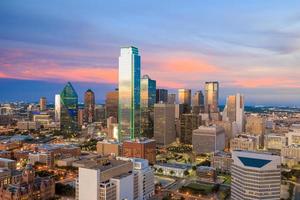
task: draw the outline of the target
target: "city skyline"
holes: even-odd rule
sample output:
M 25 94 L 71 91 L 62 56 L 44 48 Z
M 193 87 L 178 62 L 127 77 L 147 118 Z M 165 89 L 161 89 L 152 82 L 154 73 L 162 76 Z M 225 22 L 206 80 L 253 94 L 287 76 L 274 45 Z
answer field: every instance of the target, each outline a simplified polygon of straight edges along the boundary
M 52 97 L 59 92 L 66 82 L 71 81 L 78 92 L 81 102 L 85 90 L 91 88 L 95 93 L 97 101 L 103 102 L 105 93 L 117 87 L 118 77 L 118 55 L 120 46 L 129 45 L 137 46 L 143 56 L 141 75 L 147 74 L 157 82 L 157 88 L 165 88 L 175 91 L 179 88 L 188 88 L 195 90 L 203 90 L 205 81 L 220 81 L 220 104 L 224 106 L 226 96 L 239 92 L 245 95 L 245 105 L 300 105 L 300 88 L 298 64 L 299 51 L 297 46 L 299 27 L 297 11 L 300 3 L 292 0 L 285 4 L 278 1 L 267 2 L 251 1 L 229 3 L 225 2 L 211 3 L 193 1 L 189 4 L 183 4 L 179 1 L 175 1 L 170 5 L 164 2 L 139 4 L 133 1 L 129 2 L 99 3 L 91 1 L 90 4 L 79 1 L 71 5 L 66 2 L 45 2 L 41 4 L 31 1 L 25 3 L 14 1 L 2 1 L 0 5 L 1 16 L 0 27 L 0 40 L 3 45 L 0 49 L 0 88 L 1 94 L 0 101 L 11 101 L 15 100 L 38 101 L 40 96 L 46 96 L 49 102 L 53 102 Z M 72 9 L 72 13 L 62 14 L 63 9 Z M 140 17 L 135 20 L 128 20 L 137 13 Z

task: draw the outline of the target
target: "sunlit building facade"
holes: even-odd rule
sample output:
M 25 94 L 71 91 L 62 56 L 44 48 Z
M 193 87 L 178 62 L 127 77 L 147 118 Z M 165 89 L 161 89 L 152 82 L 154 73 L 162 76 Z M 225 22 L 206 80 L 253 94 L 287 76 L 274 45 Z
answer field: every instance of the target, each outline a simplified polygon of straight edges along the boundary
M 105 105 L 106 111 L 106 118 L 113 117 L 117 119 L 118 119 L 118 104 L 119 94 L 118 89 L 115 89 L 115 91 L 108 92 L 106 95 Z
M 130 46 L 131 47 L 122 47 L 121 50 L 119 60 L 119 105 L 118 109 L 119 131 L 119 139 L 123 140 L 126 139 L 133 139 L 140 135 L 140 77 L 140 56 L 138 52 L 138 48 Z
M 154 137 L 153 136 L 153 119 L 154 105 L 156 101 L 156 81 L 151 79 L 148 75 L 144 75 L 141 80 L 141 135 L 150 138 Z
M 77 121 L 78 113 L 78 96 L 75 90 L 70 82 L 68 82 L 66 86 L 64 88 L 60 95 L 61 109 L 61 114 L 60 118 L 61 124 L 61 130 L 62 130 L 68 133 L 77 131 L 78 127 L 78 119 Z
M 191 105 L 191 90 L 189 89 L 178 89 L 178 98 L 179 104 Z
M 46 97 L 41 97 L 40 100 L 39 105 L 40 103 L 40 111 L 45 111 L 47 108 L 47 101 Z
M 208 113 L 214 113 L 219 112 L 218 104 L 219 98 L 219 83 L 217 82 L 206 82 L 205 85 L 205 111 Z
M 89 89 L 85 92 L 84 99 L 84 122 L 91 123 L 95 121 L 95 96 L 94 92 L 90 89 Z
M 61 110 L 61 105 L 60 94 L 56 94 L 55 97 L 55 120 L 56 122 L 60 122 Z

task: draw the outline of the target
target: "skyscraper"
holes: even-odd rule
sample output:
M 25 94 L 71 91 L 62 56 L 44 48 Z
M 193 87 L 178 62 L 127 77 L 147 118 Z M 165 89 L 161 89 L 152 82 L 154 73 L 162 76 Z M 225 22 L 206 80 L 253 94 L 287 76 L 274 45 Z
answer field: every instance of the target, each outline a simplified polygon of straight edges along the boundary
M 47 107 L 47 102 L 46 97 L 41 97 L 40 100 L 39 105 L 40 103 L 40 111 L 45 111 Z
M 199 113 L 204 111 L 204 96 L 202 92 L 203 91 L 198 91 L 196 92 L 195 92 L 192 98 L 192 110 L 194 114 L 199 114 Z
M 126 139 L 133 139 L 140 134 L 140 72 L 140 56 L 138 52 L 138 48 L 130 46 L 131 47 L 122 47 L 121 50 L 119 60 L 119 105 L 118 109 L 119 131 L 119 139 L 123 140 Z
M 175 93 L 171 93 L 169 94 L 168 95 L 168 104 L 175 104 L 176 102 L 176 94 Z
M 178 89 L 178 98 L 179 104 L 184 104 L 190 106 L 191 106 L 191 90 L 189 89 Z
M 89 89 L 85 92 L 84 99 L 84 122 L 91 123 L 95 121 L 95 97 L 94 92 L 90 89 Z
M 154 137 L 153 136 L 153 117 L 154 105 L 156 101 L 156 81 L 151 79 L 148 75 L 144 75 L 141 80 L 141 135 L 150 138 Z
M 246 151 L 233 151 L 232 156 L 233 161 L 231 169 L 232 180 L 231 189 L 231 199 L 236 200 L 257 199 L 255 200 L 269 199 L 280 200 L 281 172 L 281 160 L 280 156 L 270 154 L 250 152 Z
M 61 123 L 61 130 L 66 131 L 64 132 L 69 133 L 76 132 L 78 127 L 78 122 L 77 117 L 78 113 L 78 96 L 75 90 L 70 82 L 68 82 L 64 88 L 60 95 L 61 109 L 61 115 L 60 119 Z
M 108 92 L 106 95 L 105 105 L 106 111 L 106 118 L 113 117 L 117 119 L 118 119 L 118 100 L 119 94 L 118 89 L 115 89 L 115 91 Z
M 161 103 L 159 102 L 167 103 L 168 101 L 168 90 L 164 89 L 156 89 L 156 103 Z
M 239 134 L 240 133 L 244 131 L 244 124 L 245 126 L 244 119 L 245 119 L 244 112 L 244 96 L 240 94 L 235 94 L 237 95 L 231 95 L 227 97 L 227 100 L 226 105 L 223 112 L 223 121 L 228 121 L 232 123 L 236 123 Z
M 180 141 L 185 144 L 192 144 L 192 138 L 193 130 L 199 129 L 198 128 L 201 124 L 201 116 L 200 116 L 196 114 L 184 114 L 181 116 L 180 123 L 181 121 L 180 129 L 181 127 L 180 136 Z
M 208 113 L 214 113 L 219 112 L 218 104 L 219 98 L 219 83 L 217 82 L 206 82 L 205 85 L 205 112 Z
M 154 107 L 154 140 L 155 138 L 157 144 L 165 146 L 175 141 L 176 140 L 175 123 L 175 104 L 165 104 L 161 103 L 159 104 L 155 104 Z
M 55 97 L 55 120 L 56 122 L 60 122 L 61 110 L 61 105 L 60 94 L 56 94 Z

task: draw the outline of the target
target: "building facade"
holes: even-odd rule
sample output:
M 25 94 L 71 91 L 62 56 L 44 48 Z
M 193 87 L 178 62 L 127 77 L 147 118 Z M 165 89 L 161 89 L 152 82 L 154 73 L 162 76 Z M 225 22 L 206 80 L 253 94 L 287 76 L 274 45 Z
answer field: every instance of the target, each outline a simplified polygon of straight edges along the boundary
M 90 89 L 89 89 L 85 92 L 84 97 L 84 122 L 89 123 L 91 123 L 95 121 L 95 96 L 94 92 Z
M 214 113 L 219 112 L 219 103 L 218 105 L 219 97 L 219 83 L 217 82 L 206 82 L 205 85 L 205 112 L 208 113 Z

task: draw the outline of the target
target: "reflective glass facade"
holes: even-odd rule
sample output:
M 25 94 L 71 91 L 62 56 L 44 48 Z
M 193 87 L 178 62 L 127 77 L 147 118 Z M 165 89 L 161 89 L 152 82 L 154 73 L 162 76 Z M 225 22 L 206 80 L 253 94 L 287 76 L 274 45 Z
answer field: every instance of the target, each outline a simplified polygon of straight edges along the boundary
M 156 81 L 151 79 L 148 75 L 144 75 L 141 80 L 141 135 L 145 137 L 152 138 L 153 136 L 153 119 L 154 105 L 156 101 Z
M 205 111 L 208 113 L 215 113 L 219 111 L 218 105 L 219 95 L 219 83 L 217 82 L 206 82 L 205 85 Z
M 61 103 L 61 119 L 60 117 L 61 123 L 61 130 L 66 132 L 69 133 L 74 132 L 77 130 L 78 126 L 78 96 L 71 83 L 69 81 L 66 86 L 64 88 L 60 95 Z
M 122 47 L 121 50 L 121 54 L 119 58 L 119 105 L 118 109 L 119 129 L 119 140 L 132 139 L 140 135 L 140 78 L 140 57 L 138 53 L 138 49 L 135 47 Z

